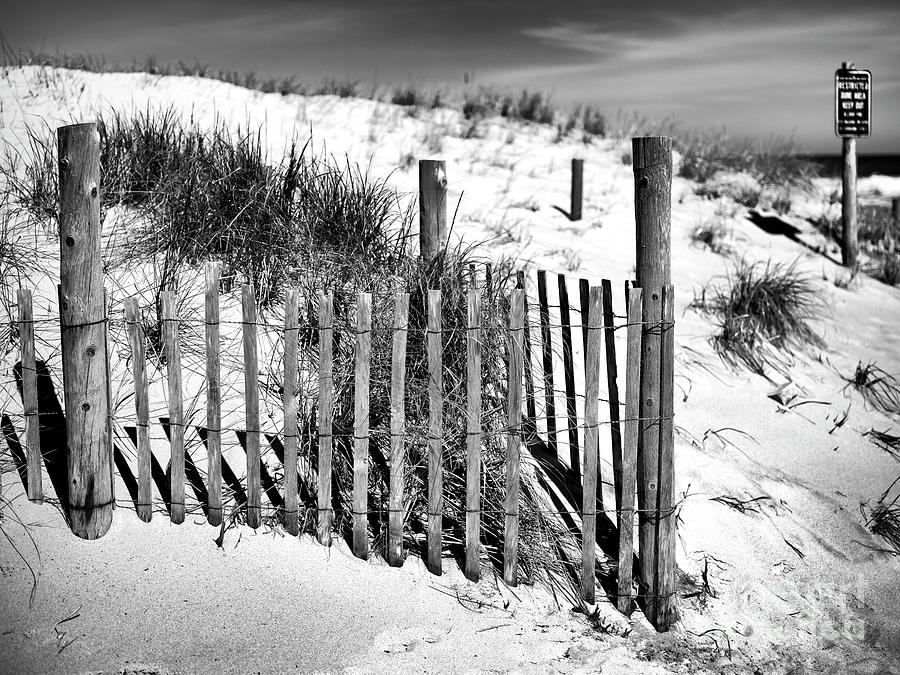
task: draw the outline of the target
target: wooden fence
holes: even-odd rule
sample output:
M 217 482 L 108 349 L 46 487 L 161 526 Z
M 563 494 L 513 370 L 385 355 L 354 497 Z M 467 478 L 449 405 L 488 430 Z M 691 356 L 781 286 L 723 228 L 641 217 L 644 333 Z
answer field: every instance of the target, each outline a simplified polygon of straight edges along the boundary
M 503 518 L 502 565 L 505 583 L 517 584 L 522 453 L 558 469 L 561 502 L 580 519 L 582 599 L 593 604 L 596 593 L 598 532 L 615 532 L 615 542 L 607 554 L 618 561 L 615 603 L 622 612 L 631 613 L 635 599 L 656 627 L 665 630 L 674 622 L 675 525 L 672 450 L 674 311 L 668 259 L 668 204 L 671 174 L 671 147 L 667 139 L 634 139 L 638 280 L 625 285 L 624 313 L 616 314 L 613 284 L 579 279 L 577 287 L 564 276 L 537 272 L 535 296 L 524 272 L 505 299 L 508 313 L 503 318 L 505 383 L 483 383 L 483 284 L 471 278 L 465 296 L 465 575 L 475 581 L 480 576 L 484 441 L 483 387 L 505 391 L 505 500 Z M 87 313 L 86 292 L 96 294 L 98 271 L 75 263 L 71 255 L 99 269 L 98 138 L 93 124 L 59 129 L 62 196 L 60 315 L 67 445 L 66 499 L 72 532 L 87 539 L 104 535 L 112 518 L 114 466 L 129 490 L 139 519 L 151 520 L 154 483 L 173 523 L 185 521 L 185 486 L 190 486 L 211 525 L 222 525 L 228 500 L 245 512 L 248 526 L 262 525 L 264 496 L 291 535 L 301 532 L 301 492 L 306 486 L 298 484 L 300 292 L 286 290 L 283 328 L 283 434 L 263 434 L 260 427 L 259 314 L 252 286 L 241 287 L 245 425 L 237 432 L 246 457 L 246 479 L 242 483 L 222 454 L 220 307 L 220 267 L 207 263 L 204 317 L 177 316 L 175 293 L 160 293 L 169 416 L 161 420 L 172 450 L 167 476 L 151 449 L 147 358 L 138 297 L 126 298 L 124 312 L 134 393 L 135 424 L 127 433 L 136 450 L 136 470 L 124 459 L 113 437 L 105 316 Z M 314 498 L 317 541 L 329 545 L 335 526 L 332 462 L 334 454 L 334 341 L 353 339 L 353 381 L 351 549 L 360 559 L 369 556 L 370 377 L 377 357 L 372 348 L 372 295 L 363 291 L 355 298 L 355 331 L 343 336 L 335 324 L 333 295 L 320 293 L 317 302 L 317 481 Z M 443 359 L 446 300 L 439 289 L 429 289 L 415 311 L 426 316 L 427 386 L 427 568 L 440 575 L 443 555 L 445 446 Z M 393 295 L 389 390 L 388 525 L 383 555 L 391 565 L 403 565 L 407 423 L 405 397 L 411 296 L 402 288 Z M 38 405 L 38 376 L 31 292 L 19 291 L 20 379 L 24 413 L 24 448 L 8 418 L 3 420 L 4 435 L 17 458 L 30 500 L 42 500 L 40 416 L 52 413 Z M 209 453 L 205 481 L 186 448 L 180 327 L 188 320 L 205 324 L 206 421 L 197 429 Z M 422 256 L 433 257 L 444 240 L 447 179 L 443 162 L 422 162 Z M 263 435 L 284 468 L 282 491 L 261 460 Z M 626 332 L 625 382 L 618 377 L 615 333 Z M 601 430 L 608 435 L 612 471 L 600 462 Z M 96 437 L 80 434 L 92 413 L 99 427 Z M 602 483 L 613 484 L 614 504 L 603 504 Z M 636 558 L 633 537 L 636 513 L 639 535 Z M 555 276 L 557 304 L 549 302 Z

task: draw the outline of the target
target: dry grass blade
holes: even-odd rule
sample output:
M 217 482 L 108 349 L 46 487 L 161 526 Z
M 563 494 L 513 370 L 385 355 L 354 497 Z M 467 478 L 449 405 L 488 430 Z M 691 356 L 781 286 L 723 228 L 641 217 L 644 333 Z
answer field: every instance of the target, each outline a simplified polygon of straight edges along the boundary
M 873 429 L 869 429 L 865 434 L 878 446 L 900 461 L 900 435 L 894 434 L 887 431 L 880 431 Z
M 867 404 L 879 411 L 889 415 L 900 414 L 900 382 L 897 378 L 883 370 L 873 362 L 864 365 L 859 361 L 853 376 L 843 378 L 847 383 L 844 388 L 852 386 L 860 393 Z
M 885 539 L 892 547 L 895 555 L 900 555 L 900 503 L 900 492 L 889 500 L 889 495 L 900 480 L 899 476 L 881 496 L 875 506 L 869 507 L 866 503 L 860 506 L 861 513 L 866 520 L 866 526 L 870 532 Z

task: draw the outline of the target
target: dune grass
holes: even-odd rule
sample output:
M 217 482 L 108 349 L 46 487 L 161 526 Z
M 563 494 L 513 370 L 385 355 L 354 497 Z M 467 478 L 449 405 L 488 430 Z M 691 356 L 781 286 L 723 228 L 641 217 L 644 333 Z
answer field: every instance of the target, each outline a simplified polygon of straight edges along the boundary
M 866 403 L 875 409 L 889 415 L 900 414 L 900 380 L 885 371 L 876 364 L 871 362 L 864 365 L 859 362 L 852 376 L 843 378 L 847 383 L 846 387 L 852 387 L 861 394 Z
M 811 346 L 822 347 L 823 343 L 811 323 L 822 316 L 824 307 L 821 297 L 811 278 L 802 274 L 794 264 L 787 265 L 769 261 L 751 263 L 741 259 L 725 278 L 723 284 L 708 285 L 692 303 L 692 307 L 716 317 L 716 330 L 711 339 L 713 346 L 723 360 L 733 366 L 743 364 L 755 372 L 763 374 L 768 366 L 782 371 L 785 366 L 785 356 Z

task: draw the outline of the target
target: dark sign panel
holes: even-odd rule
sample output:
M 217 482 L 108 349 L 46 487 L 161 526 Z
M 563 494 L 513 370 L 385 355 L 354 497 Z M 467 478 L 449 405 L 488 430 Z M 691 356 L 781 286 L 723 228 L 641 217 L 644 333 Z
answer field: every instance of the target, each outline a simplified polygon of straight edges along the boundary
M 871 136 L 871 87 L 872 79 L 871 72 L 867 70 L 839 69 L 835 73 L 835 132 L 837 136 L 858 138 Z

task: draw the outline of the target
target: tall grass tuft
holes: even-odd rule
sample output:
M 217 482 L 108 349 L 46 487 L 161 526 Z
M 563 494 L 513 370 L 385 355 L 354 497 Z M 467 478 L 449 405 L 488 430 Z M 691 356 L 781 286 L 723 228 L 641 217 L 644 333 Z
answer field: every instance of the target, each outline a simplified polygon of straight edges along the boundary
M 876 364 L 871 362 L 865 365 L 859 362 L 852 376 L 844 378 L 847 383 L 847 387 L 851 386 L 859 392 L 867 403 L 875 409 L 889 415 L 900 414 L 900 380 L 885 371 Z
M 724 279 L 724 284 L 705 287 L 691 305 L 698 310 L 715 315 L 718 327 L 712 338 L 712 343 L 720 357 L 732 366 L 743 364 L 755 372 L 763 374 L 767 366 L 782 370 L 785 364 L 784 354 L 811 346 L 822 346 L 823 342 L 810 323 L 821 317 L 824 307 L 818 290 L 811 279 L 798 271 L 795 264 L 786 265 L 769 261 L 752 263 L 741 260 Z

